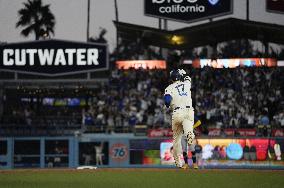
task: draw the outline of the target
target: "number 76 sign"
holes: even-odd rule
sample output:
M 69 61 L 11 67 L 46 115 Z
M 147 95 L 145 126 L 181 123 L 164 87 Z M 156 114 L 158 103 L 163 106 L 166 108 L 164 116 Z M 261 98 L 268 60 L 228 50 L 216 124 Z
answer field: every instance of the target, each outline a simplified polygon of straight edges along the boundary
M 126 160 L 127 160 L 128 156 L 128 146 L 122 143 L 116 143 L 112 145 L 111 144 L 110 151 L 110 155 L 111 159 L 118 162 L 122 162 Z

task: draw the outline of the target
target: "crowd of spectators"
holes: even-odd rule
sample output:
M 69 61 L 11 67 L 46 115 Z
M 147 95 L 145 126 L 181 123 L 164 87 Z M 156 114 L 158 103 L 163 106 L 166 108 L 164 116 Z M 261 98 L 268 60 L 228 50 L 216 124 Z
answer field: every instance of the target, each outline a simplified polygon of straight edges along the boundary
M 284 70 L 280 68 L 256 68 L 218 69 L 206 68 L 204 69 L 194 69 L 188 70 L 192 78 L 192 94 L 196 116 L 203 122 L 205 128 L 211 127 L 224 128 L 253 128 L 257 127 L 276 128 L 284 128 L 284 113 L 283 108 L 284 104 L 283 95 L 283 72 Z M 102 87 L 94 98 L 93 104 L 86 114 L 93 117 L 94 121 L 90 123 L 105 127 L 109 131 L 116 130 L 116 128 L 126 128 L 132 130 L 135 124 L 146 124 L 149 128 L 166 127 L 170 127 L 171 120 L 169 113 L 163 110 L 163 95 L 164 89 L 169 83 L 166 72 L 159 70 L 136 70 L 132 69 L 127 71 L 113 70 L 110 82 Z
M 227 128 L 254 127 L 259 124 L 266 125 L 270 124 L 269 120 L 276 125 L 280 125 L 279 118 L 275 121 L 272 121 L 275 115 L 282 112 L 281 105 L 283 108 L 283 99 L 280 88 L 283 84 L 282 76 L 283 78 L 283 69 L 258 69 L 252 68 L 223 70 L 225 69 L 212 69 L 208 68 L 204 70 L 196 70 L 192 73 L 193 87 L 192 89 L 195 103 L 196 101 L 195 109 L 197 114 L 207 126 L 213 125 L 222 128 Z
M 193 70 L 192 74 L 194 99 L 192 100 L 196 101 L 195 109 L 197 114 L 207 126 L 211 125 L 221 128 L 247 128 L 262 127 L 275 128 L 284 127 L 283 120 L 284 116 L 283 111 L 284 100 L 283 99 L 283 76 L 284 70 L 281 68 L 253 68 L 221 69 L 216 69 L 206 68 L 203 70 Z
M 136 70 L 132 69 L 125 71 L 115 69 L 112 73 L 109 83 L 102 85 L 93 98 L 92 104 L 88 110 L 82 112 L 84 118 L 83 122 L 88 125 L 94 124 L 100 127 L 105 127 L 106 132 L 111 132 L 118 129 L 121 132 L 132 132 L 135 125 L 147 125 L 151 128 L 160 127 L 170 127 L 170 117 L 164 113 L 162 109 L 163 105 L 163 91 L 168 82 L 166 72 L 161 70 L 142 70 L 144 69 Z
M 163 109 L 163 94 L 164 90 L 169 83 L 168 74 L 165 70 L 154 70 L 136 69 L 122 70 L 114 69 L 111 73 L 109 81 L 105 83 L 99 83 L 97 88 L 92 94 L 87 106 L 71 110 L 66 107 L 63 108 L 53 107 L 51 111 L 56 114 L 51 120 L 39 118 L 32 109 L 26 108 L 19 112 L 12 110 L 10 123 L 20 123 L 29 125 L 34 124 L 48 124 L 54 126 L 58 124 L 82 124 L 85 132 L 102 132 L 106 133 L 119 132 L 132 132 L 135 125 L 146 125 L 150 128 L 170 128 L 171 124 L 171 117 L 169 113 Z M 208 127 L 216 127 L 221 129 L 228 128 L 255 128 L 259 127 L 274 128 L 284 128 L 284 104 L 283 95 L 284 69 L 280 68 L 247 68 L 225 69 L 215 69 L 207 67 L 202 69 L 187 69 L 192 79 L 192 95 L 194 106 L 196 116 L 202 121 L 203 133 L 206 133 Z M 48 107 L 46 107 L 40 112 L 43 116 L 48 114 Z M 7 119 L 4 118 L 7 124 Z

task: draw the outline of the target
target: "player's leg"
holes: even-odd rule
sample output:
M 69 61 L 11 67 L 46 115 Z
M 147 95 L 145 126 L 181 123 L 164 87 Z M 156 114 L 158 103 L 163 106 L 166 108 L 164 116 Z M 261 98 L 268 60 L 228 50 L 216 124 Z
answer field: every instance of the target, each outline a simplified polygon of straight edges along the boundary
M 195 137 L 193 130 L 193 120 L 187 119 L 185 119 L 182 124 L 183 126 L 184 134 L 186 137 L 187 141 L 189 145 L 192 145 Z
M 185 151 L 183 151 L 183 155 L 185 164 L 188 164 L 188 153 Z
M 190 145 L 189 149 L 190 149 L 192 156 L 193 167 L 194 169 L 198 169 L 197 158 L 195 148 L 195 144 L 191 144 L 193 145 Z
M 182 126 L 174 125 L 173 128 L 173 155 L 175 162 L 175 163 L 177 167 L 181 167 L 181 163 L 179 155 L 181 154 L 182 150 L 181 142 L 182 134 Z
M 189 111 L 190 115 L 188 118 L 184 119 L 183 124 L 182 122 L 183 126 L 184 133 L 187 139 L 188 144 L 190 148 L 191 154 L 192 152 L 192 158 L 193 166 L 196 170 L 198 167 L 198 166 L 196 162 L 195 144 L 194 140 L 195 138 L 194 131 L 193 133 L 193 128 L 194 122 L 192 116 L 193 118 L 193 111 Z
M 194 139 L 195 137 L 193 129 L 194 123 L 194 111 L 191 109 L 185 109 L 187 110 L 183 111 L 183 119 L 182 123 L 184 132 L 184 134 L 186 137 L 189 145 L 193 144 Z
M 96 165 L 99 165 L 99 157 L 97 153 L 96 156 Z
M 188 163 L 188 145 L 187 140 L 185 136 L 182 136 L 181 142 L 182 146 L 183 156 L 185 164 L 185 166 L 184 164 L 185 168 L 189 168 Z
M 202 153 L 196 153 L 196 155 L 197 165 L 202 167 L 203 165 L 202 157 Z

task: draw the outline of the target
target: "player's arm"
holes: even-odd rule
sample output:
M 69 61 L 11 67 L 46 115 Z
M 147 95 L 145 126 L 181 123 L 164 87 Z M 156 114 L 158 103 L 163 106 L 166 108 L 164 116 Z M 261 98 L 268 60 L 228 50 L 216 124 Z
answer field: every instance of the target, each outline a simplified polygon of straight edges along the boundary
M 172 96 L 168 89 L 165 90 L 164 98 L 164 102 L 166 107 L 169 108 L 172 100 Z
M 189 75 L 186 75 L 184 78 L 184 82 L 187 82 L 188 83 L 190 88 L 191 88 L 191 79 Z
M 164 97 L 164 102 L 166 107 L 169 108 L 172 100 L 172 96 L 169 94 L 165 94 Z

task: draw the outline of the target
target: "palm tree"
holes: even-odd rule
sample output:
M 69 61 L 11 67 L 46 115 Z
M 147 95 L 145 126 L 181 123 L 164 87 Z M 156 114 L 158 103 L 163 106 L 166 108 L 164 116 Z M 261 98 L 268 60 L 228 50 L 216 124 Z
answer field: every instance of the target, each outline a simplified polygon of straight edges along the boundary
M 49 36 L 51 32 L 54 36 L 55 17 L 51 12 L 49 6 L 51 5 L 42 5 L 42 1 L 40 0 L 28 0 L 28 2 L 23 3 L 24 7 L 18 11 L 19 17 L 19 19 L 17 23 L 16 22 L 16 27 L 24 27 L 24 28 L 21 32 L 22 35 L 26 37 L 30 34 L 33 33 L 35 34 L 35 39 L 38 40 L 42 37 L 45 36 Z
M 90 37 L 89 40 L 91 42 L 101 43 L 106 44 L 107 42 L 106 38 L 105 40 L 105 35 L 107 32 L 108 31 L 104 28 L 101 28 L 100 26 L 100 32 L 98 37 Z

